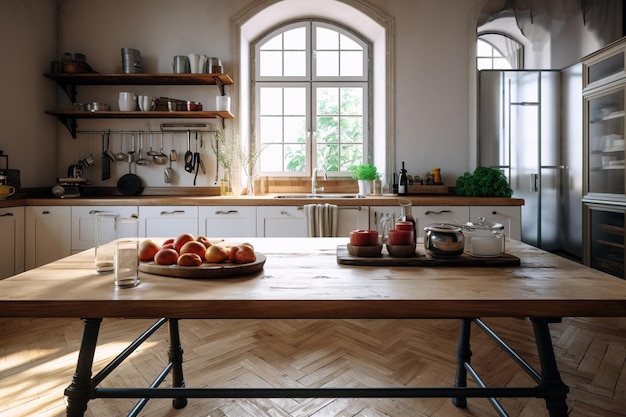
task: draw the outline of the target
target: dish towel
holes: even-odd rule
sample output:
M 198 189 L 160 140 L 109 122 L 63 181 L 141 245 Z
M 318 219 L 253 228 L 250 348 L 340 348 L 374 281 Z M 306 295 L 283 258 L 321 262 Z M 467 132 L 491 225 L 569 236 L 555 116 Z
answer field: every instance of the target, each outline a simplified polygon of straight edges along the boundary
M 309 204 L 304 206 L 305 219 L 307 227 L 307 237 L 337 237 L 338 221 L 338 206 L 334 204 L 324 203 L 322 204 Z

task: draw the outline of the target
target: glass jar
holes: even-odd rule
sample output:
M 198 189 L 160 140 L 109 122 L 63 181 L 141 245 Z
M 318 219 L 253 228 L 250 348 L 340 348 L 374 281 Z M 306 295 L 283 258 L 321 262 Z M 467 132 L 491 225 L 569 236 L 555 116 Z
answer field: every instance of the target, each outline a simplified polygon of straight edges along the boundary
M 487 220 L 483 217 L 479 217 L 477 223 L 469 222 L 465 223 L 462 228 L 465 236 L 465 252 L 478 257 L 497 257 L 502 255 L 505 251 L 505 237 L 503 224 L 491 222 Z

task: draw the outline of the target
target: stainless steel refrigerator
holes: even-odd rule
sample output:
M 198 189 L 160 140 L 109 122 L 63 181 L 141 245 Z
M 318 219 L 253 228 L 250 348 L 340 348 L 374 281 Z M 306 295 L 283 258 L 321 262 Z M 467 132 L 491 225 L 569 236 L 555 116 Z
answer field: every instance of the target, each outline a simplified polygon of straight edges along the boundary
M 484 70 L 479 72 L 478 135 L 478 165 L 500 168 L 508 178 L 516 198 L 523 198 L 526 202 L 522 208 L 522 241 L 549 251 L 565 250 L 563 242 L 572 238 L 565 235 L 564 230 L 571 231 L 566 223 L 572 221 L 569 215 L 571 209 L 582 211 L 580 203 L 581 194 L 578 199 L 578 207 L 571 207 L 572 196 L 569 189 L 568 153 L 563 152 L 563 134 L 577 136 L 571 125 L 563 126 L 563 121 L 571 117 L 564 108 L 582 107 L 580 91 L 577 97 L 571 91 L 564 95 L 562 79 L 564 72 L 556 70 Z M 569 247 L 567 251 L 579 257 L 577 248 Z M 576 145 L 582 153 L 582 135 Z M 578 174 L 582 182 L 582 168 Z M 583 123 L 579 120 L 579 133 Z M 578 229 L 582 235 L 582 225 Z

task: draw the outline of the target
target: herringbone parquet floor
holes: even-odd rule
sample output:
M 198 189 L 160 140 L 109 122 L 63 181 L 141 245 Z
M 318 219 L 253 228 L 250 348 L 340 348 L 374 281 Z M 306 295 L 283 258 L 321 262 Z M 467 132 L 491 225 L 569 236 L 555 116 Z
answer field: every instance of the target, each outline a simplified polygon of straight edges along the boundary
M 231 321 L 181 320 L 181 336 L 185 352 L 185 378 L 188 386 L 266 387 L 333 386 L 389 386 L 410 385 L 451 386 L 454 376 L 454 355 L 459 321 L 379 320 L 311 320 Z M 0 324 L 0 417 L 64 417 L 63 390 L 72 378 L 83 322 L 67 319 L 17 320 L 1 319 Z M 568 402 L 571 417 L 626 417 L 626 319 L 581 319 L 566 319 L 551 327 L 562 378 L 571 387 Z M 497 416 L 485 399 L 468 399 L 468 409 L 456 409 L 449 399 L 289 399 L 190 399 L 187 408 L 180 410 L 171 409 L 171 400 L 150 400 L 141 415 L 155 417 L 353 417 L 414 417 Z M 156 376 L 166 360 L 167 332 L 164 328 L 151 338 L 124 364 L 109 377 L 102 386 L 144 386 Z M 475 326 L 472 339 L 473 362 L 489 385 L 532 385 L 531 381 Z M 96 356 L 96 371 L 152 322 L 142 320 L 104 320 Z M 487 319 L 488 323 L 531 363 L 537 363 L 530 322 L 522 319 Z M 548 415 L 541 399 L 502 399 L 511 417 L 539 417 Z M 91 401 L 86 417 L 124 416 L 132 406 L 133 400 L 98 400 Z

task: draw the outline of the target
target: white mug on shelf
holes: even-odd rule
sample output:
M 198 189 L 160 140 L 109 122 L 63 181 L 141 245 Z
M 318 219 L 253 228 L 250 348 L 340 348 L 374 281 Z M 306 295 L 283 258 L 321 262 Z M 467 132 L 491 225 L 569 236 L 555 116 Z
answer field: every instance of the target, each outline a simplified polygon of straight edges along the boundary
M 135 111 L 137 104 L 137 97 L 134 93 L 130 92 L 120 92 L 119 95 L 118 104 L 120 111 Z
M 151 111 L 155 109 L 156 105 L 156 101 L 153 97 L 145 95 L 139 95 L 138 98 L 139 107 L 141 111 Z

